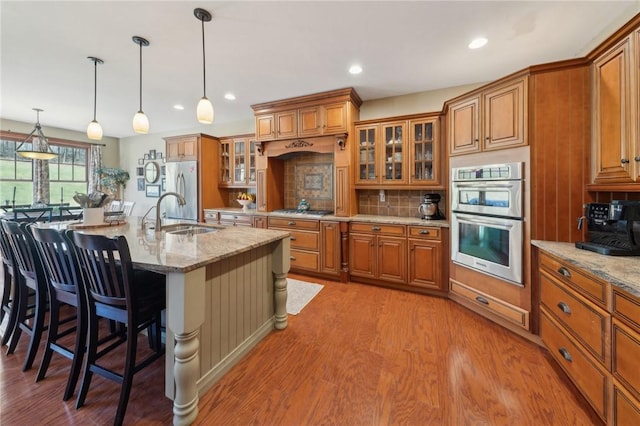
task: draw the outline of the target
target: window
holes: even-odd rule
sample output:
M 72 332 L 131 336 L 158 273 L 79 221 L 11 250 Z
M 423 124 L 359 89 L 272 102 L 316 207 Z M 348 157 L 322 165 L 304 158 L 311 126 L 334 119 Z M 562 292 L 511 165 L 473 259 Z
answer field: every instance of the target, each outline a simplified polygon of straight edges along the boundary
M 52 138 L 47 138 L 52 150 L 60 155 L 56 158 L 49 161 L 49 191 L 50 197 L 48 204 L 70 203 L 72 205 L 78 204 L 72 198 L 75 192 L 87 193 L 90 145 L 82 143 Z M 24 158 L 15 153 L 17 147 L 27 135 L 12 133 L 0 132 L 0 205 L 30 205 L 35 202 L 34 197 L 34 169 L 33 160 Z M 25 143 L 21 149 L 31 149 L 31 143 Z

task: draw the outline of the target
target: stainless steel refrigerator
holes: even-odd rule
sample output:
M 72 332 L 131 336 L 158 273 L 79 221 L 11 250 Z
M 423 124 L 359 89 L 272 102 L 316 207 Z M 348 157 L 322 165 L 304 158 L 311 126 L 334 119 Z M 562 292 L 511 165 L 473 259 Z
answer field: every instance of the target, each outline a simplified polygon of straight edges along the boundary
M 185 197 L 186 205 L 180 207 L 177 197 L 168 196 L 163 200 L 161 208 L 163 208 L 167 218 L 189 220 L 197 221 L 198 217 L 198 165 L 197 161 L 186 161 L 182 162 L 170 162 L 166 163 L 166 192 L 175 192 Z

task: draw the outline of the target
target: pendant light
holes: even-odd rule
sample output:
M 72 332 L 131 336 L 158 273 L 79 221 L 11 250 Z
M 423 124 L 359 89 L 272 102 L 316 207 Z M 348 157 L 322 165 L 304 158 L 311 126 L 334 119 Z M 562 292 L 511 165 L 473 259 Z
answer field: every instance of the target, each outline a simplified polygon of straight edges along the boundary
M 211 124 L 214 119 L 214 111 L 213 106 L 206 96 L 206 72 L 205 49 L 204 22 L 210 22 L 213 16 L 207 11 L 200 8 L 194 9 L 194 14 L 197 19 L 201 21 L 202 29 L 202 45 L 203 67 L 203 96 L 198 103 L 197 108 L 197 118 L 200 123 L 205 124 Z
M 93 62 L 94 62 L 94 97 L 93 120 L 89 124 L 87 130 L 87 135 L 89 139 L 96 140 L 101 140 L 103 135 L 103 131 L 101 126 L 96 119 L 97 88 L 97 64 L 103 64 L 104 61 L 96 57 L 91 57 L 91 56 L 86 58 Z
M 149 122 L 147 117 L 144 113 L 142 109 L 142 46 L 149 46 L 149 41 L 144 38 L 137 36 L 132 37 L 134 43 L 138 44 L 140 48 L 139 60 L 140 64 L 139 66 L 140 70 L 139 85 L 139 108 L 138 112 L 134 115 L 133 120 L 133 128 L 136 133 L 144 134 L 148 133 L 149 126 Z
M 57 157 L 59 155 L 53 152 L 50 147 L 47 140 L 42 131 L 39 121 L 39 113 L 43 111 L 42 109 L 32 108 L 37 114 L 37 120 L 34 128 L 28 136 L 20 143 L 16 149 L 16 154 L 17 154 L 25 158 L 40 160 L 50 160 Z M 21 147 L 30 140 L 31 146 L 31 150 L 20 150 Z

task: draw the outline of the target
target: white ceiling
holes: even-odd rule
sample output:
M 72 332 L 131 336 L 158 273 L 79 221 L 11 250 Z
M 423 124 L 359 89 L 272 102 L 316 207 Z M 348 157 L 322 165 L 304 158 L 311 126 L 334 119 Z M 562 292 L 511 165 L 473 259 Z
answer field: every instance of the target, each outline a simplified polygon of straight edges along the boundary
M 97 56 L 106 62 L 98 67 L 98 96 L 97 117 L 107 136 L 122 137 L 135 135 L 130 121 L 138 108 L 139 48 L 130 38 L 135 35 L 147 38 L 151 44 L 143 49 L 143 108 L 150 121 L 150 134 L 198 127 L 194 109 L 202 93 L 201 25 L 192 12 L 198 6 L 212 12 L 214 19 L 205 25 L 207 60 L 207 94 L 216 109 L 216 123 L 251 120 L 252 104 L 353 86 L 364 100 L 369 100 L 493 80 L 530 65 L 583 56 L 640 10 L 639 0 L 575 1 L 204 1 L 0 1 L 1 26 L 0 118 L 29 122 L 35 121 L 34 107 L 42 108 L 41 124 L 84 132 L 93 112 L 93 65 L 86 56 Z M 486 48 L 472 51 L 466 47 L 470 40 L 480 34 L 490 39 Z M 356 77 L 347 73 L 348 67 L 359 62 L 365 71 Z M 238 97 L 233 103 L 222 98 L 228 90 Z M 183 112 L 172 109 L 176 102 L 185 106 Z

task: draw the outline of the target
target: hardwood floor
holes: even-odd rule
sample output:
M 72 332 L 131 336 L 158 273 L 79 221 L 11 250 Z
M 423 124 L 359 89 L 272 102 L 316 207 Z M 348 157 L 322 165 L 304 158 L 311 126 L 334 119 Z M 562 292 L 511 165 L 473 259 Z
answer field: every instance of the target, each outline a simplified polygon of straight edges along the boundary
M 344 425 L 589 425 L 601 423 L 544 350 L 448 300 L 353 283 L 348 285 L 297 276 L 291 277 L 321 283 L 326 286 L 298 316 L 289 316 L 289 327 L 283 331 L 273 332 L 200 399 L 198 425 L 309 425 L 313 424 Z M 23 340 L 14 356 L 0 355 L 0 425 L 44 424 L 55 425 L 111 424 L 115 412 L 119 387 L 114 383 L 95 376 L 84 408 L 75 411 L 74 401 L 63 402 L 61 398 L 69 366 L 67 359 L 54 355 L 47 378 L 38 384 L 34 383 L 37 367 L 23 374 L 21 367 L 26 345 Z M 135 377 L 125 423 L 145 425 L 171 424 L 172 404 L 163 396 L 163 358 Z

